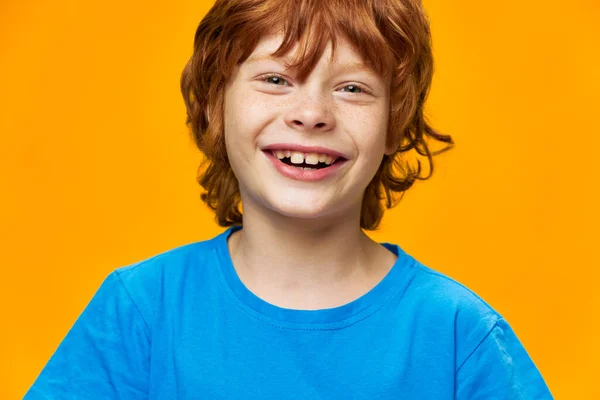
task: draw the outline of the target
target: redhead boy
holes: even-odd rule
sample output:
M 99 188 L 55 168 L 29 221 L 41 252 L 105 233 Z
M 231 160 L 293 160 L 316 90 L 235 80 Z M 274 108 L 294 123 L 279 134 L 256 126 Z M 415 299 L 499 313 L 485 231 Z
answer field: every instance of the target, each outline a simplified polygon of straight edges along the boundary
M 507 322 L 476 294 L 455 281 L 419 263 L 395 244 L 373 242 L 363 231 L 376 229 L 383 215 L 417 179 L 428 179 L 403 156 L 413 151 L 426 158 L 432 172 L 433 154 L 427 145 L 436 140 L 452 146 L 452 139 L 431 129 L 422 115 L 433 72 L 428 23 L 420 0 L 218 0 L 196 31 L 195 50 L 181 78 L 191 132 L 208 160 L 198 179 L 207 192 L 202 196 L 226 231 L 211 240 L 188 244 L 110 273 L 28 392 L 27 399 L 552 399 L 543 379 Z

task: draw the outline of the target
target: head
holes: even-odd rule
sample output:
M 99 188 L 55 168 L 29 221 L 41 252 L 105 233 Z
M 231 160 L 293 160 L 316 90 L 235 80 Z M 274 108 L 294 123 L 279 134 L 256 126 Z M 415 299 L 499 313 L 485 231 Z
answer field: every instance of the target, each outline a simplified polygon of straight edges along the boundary
M 218 0 L 197 28 L 193 54 L 182 75 L 182 91 L 187 109 L 187 122 L 197 145 L 207 158 L 197 180 L 207 190 L 201 198 L 216 212 L 219 225 L 226 226 L 242 223 L 241 199 L 255 203 L 290 217 L 317 218 L 358 210 L 362 229 L 376 229 L 383 215 L 384 207 L 392 207 L 417 179 L 428 179 L 433 171 L 433 154 L 428 148 L 427 138 L 452 145 L 452 139 L 433 130 L 424 119 L 423 109 L 432 79 L 433 67 L 428 23 L 419 0 L 385 0 L 377 1 L 351 0 Z M 295 180 L 278 173 L 272 165 L 278 163 L 277 152 L 290 145 L 319 146 L 322 150 L 314 153 L 336 153 L 339 158 L 330 168 L 338 170 L 321 181 Z M 429 161 L 429 174 L 423 177 L 419 159 L 414 167 L 404 155 L 412 150 Z

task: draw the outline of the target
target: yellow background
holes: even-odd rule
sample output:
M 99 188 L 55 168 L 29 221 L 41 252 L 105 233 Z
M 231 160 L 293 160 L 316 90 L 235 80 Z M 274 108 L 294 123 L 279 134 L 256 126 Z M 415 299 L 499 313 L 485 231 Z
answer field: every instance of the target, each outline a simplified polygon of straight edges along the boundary
M 27 1 L 3 0 L 0 4 L 0 231 L 2 247 L 0 290 L 0 399 L 20 399 L 107 274 L 112 270 L 182 244 L 209 238 L 221 231 L 199 199 L 200 190 L 194 179 L 200 156 L 189 139 L 184 123 L 184 108 L 179 91 L 179 75 L 191 51 L 196 26 L 212 1 L 50 0 Z M 428 109 L 433 125 L 454 137 L 457 148 L 438 158 L 434 177 L 410 190 L 398 207 L 387 214 L 375 239 L 396 242 L 426 264 L 461 281 L 481 295 L 509 320 L 558 399 L 600 399 L 597 378 L 600 349 L 598 225 L 599 120 L 600 5 L 596 0 L 546 1 L 429 0 L 425 3 L 431 18 L 437 68 Z

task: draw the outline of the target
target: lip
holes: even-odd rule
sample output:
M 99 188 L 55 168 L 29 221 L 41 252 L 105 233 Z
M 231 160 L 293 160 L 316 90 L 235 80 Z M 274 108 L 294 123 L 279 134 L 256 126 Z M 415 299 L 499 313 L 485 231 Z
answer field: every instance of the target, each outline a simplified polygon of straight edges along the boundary
M 290 166 L 280 161 L 277 157 L 273 155 L 271 150 L 264 150 L 263 152 L 271 162 L 279 173 L 286 177 L 299 181 L 314 182 L 323 180 L 336 174 L 343 166 L 348 161 L 345 159 L 340 159 L 330 166 L 325 168 L 312 170 L 304 170 L 296 167 Z M 295 151 L 301 151 L 300 149 Z
M 315 153 L 329 155 L 338 158 L 343 158 L 343 161 L 348 160 L 350 157 L 344 154 L 334 150 L 328 148 L 316 146 L 306 146 L 302 145 L 285 143 L 279 144 L 271 144 L 261 149 L 265 152 L 279 150 L 283 151 L 287 150 L 300 152 L 305 153 Z

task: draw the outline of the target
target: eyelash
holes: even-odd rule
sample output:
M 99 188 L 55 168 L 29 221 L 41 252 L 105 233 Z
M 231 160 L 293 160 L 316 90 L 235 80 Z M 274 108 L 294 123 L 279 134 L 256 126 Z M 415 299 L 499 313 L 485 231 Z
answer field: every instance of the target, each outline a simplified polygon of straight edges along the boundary
M 348 92 L 349 93 L 357 95 L 366 94 L 372 94 L 366 88 L 361 85 L 355 84 L 351 84 L 344 86 L 344 88 L 351 86 L 355 87 L 361 90 L 361 92 L 360 93 L 356 93 Z M 287 82 L 285 78 L 278 74 L 273 73 L 269 73 L 261 76 L 257 78 L 258 80 L 265 81 L 266 79 L 275 77 Z M 276 86 L 286 86 L 284 85 L 278 85 L 270 83 L 269 84 Z

